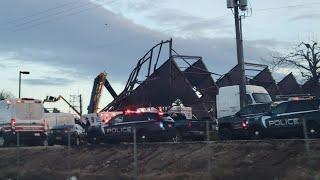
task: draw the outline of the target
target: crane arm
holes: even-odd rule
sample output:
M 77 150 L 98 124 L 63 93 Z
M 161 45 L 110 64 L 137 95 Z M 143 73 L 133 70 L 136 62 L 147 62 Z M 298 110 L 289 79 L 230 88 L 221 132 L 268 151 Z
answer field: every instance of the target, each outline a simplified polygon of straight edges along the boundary
M 118 96 L 117 94 L 112 87 L 110 83 L 107 79 L 106 77 L 106 73 L 100 73 L 94 80 L 93 88 L 92 91 L 91 96 L 90 103 L 88 107 L 88 113 L 96 113 L 98 112 L 100 100 L 103 88 L 103 86 L 105 87 L 112 96 L 114 98 L 116 98 Z
M 103 88 L 103 87 L 105 83 L 106 78 L 106 74 L 105 73 L 101 73 L 95 78 L 91 95 L 90 103 L 88 107 L 88 113 L 96 113 L 98 110 L 98 108 Z

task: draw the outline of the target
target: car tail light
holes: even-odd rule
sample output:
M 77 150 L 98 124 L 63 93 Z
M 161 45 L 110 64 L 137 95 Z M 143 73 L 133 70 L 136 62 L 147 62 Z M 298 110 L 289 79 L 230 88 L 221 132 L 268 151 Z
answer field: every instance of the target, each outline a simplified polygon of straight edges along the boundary
M 190 122 L 192 121 L 188 122 L 187 127 L 191 129 L 192 127 L 192 122 Z
M 243 120 L 241 123 L 241 127 L 244 129 L 247 129 L 248 127 L 248 121 L 247 120 Z
M 11 128 L 14 129 L 15 129 L 16 123 L 16 119 L 11 119 Z

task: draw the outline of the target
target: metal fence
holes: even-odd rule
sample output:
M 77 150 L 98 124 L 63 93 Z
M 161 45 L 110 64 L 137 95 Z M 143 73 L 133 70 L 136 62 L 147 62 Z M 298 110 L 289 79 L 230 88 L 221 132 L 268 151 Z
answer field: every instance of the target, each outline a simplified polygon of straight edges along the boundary
M 221 141 L 213 140 L 211 135 L 207 133 L 206 141 L 172 142 L 137 142 L 137 136 L 136 129 L 133 127 L 133 142 L 116 144 L 87 145 L 79 147 L 72 147 L 69 133 L 67 146 L 46 146 L 42 147 L 36 146 L 23 146 L 20 142 L 20 134 L 17 132 L 17 142 L 15 146 L 0 149 L 1 155 L 0 167 L 1 171 L 0 179 L 116 179 L 259 179 L 319 179 L 319 163 L 320 157 L 318 152 L 320 149 L 320 141 L 308 138 L 305 121 L 303 121 L 305 139 L 283 139 L 249 140 Z

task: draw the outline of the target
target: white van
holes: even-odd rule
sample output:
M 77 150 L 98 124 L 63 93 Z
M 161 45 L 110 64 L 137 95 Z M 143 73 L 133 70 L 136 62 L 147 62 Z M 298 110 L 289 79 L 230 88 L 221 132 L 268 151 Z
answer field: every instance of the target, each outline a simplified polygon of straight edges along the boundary
M 47 130 L 51 130 L 54 126 L 65 125 L 74 125 L 75 123 L 75 118 L 73 114 L 67 113 L 45 113 L 46 126 Z
M 0 146 L 4 146 L 13 143 L 17 143 L 17 134 L 19 133 L 20 142 L 32 143 L 43 144 L 46 140 L 44 112 L 42 101 L 29 98 L 23 98 L 19 99 L 12 99 L 0 100 Z
M 217 118 L 234 115 L 236 113 L 240 110 L 240 90 L 238 85 L 233 85 L 235 86 L 228 86 L 219 88 L 219 93 L 217 96 L 216 104 L 217 106 Z M 251 85 L 246 85 L 246 103 L 247 105 L 264 103 L 271 103 L 272 101 L 271 97 L 267 91 L 264 87 Z

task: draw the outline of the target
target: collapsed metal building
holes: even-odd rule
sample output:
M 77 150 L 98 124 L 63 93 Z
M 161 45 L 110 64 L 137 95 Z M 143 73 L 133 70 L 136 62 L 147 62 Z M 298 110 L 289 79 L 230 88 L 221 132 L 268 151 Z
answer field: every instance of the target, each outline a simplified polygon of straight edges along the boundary
M 320 83 L 315 82 L 311 80 L 306 81 L 303 85 L 300 85 L 292 73 L 290 73 L 277 83 L 273 77 L 272 74 L 267 65 L 249 63 L 245 63 L 246 83 L 250 85 L 255 85 L 264 87 L 268 91 L 274 101 L 277 95 L 288 95 L 309 94 L 315 96 L 320 97 Z M 218 79 L 216 83 L 218 87 L 222 87 L 236 85 L 240 85 L 240 69 L 238 65 L 234 66 L 229 72 L 224 75 L 219 79 Z M 259 73 L 253 76 L 248 74 L 247 71 L 255 71 Z M 258 67 L 262 68 L 264 69 L 259 70 Z
M 282 95 L 287 95 L 298 94 L 302 94 L 302 90 L 300 85 L 297 81 L 293 74 L 291 73 L 290 73 L 282 79 L 278 84 L 279 89 Z
M 229 72 L 222 76 L 215 82 L 212 77 L 213 72 L 209 72 L 203 61 L 201 56 L 179 55 L 172 47 L 172 40 L 162 41 L 150 49 L 143 57 L 139 59 L 137 64 L 130 74 L 124 89 L 118 96 L 111 87 L 108 81 L 104 79 L 94 84 L 104 85 L 112 95 L 114 100 L 101 110 L 104 111 L 121 111 L 127 108 L 146 107 L 170 107 L 176 100 L 180 100 L 185 106 L 192 107 L 193 114 L 198 118 L 210 118 L 214 119 L 216 107 L 216 96 L 220 87 L 235 85 L 240 85 L 240 69 L 238 65 L 231 69 Z M 316 85 L 310 81 L 307 82 L 301 87 L 291 73 L 277 84 L 272 75 L 267 65 L 251 63 L 245 63 L 246 79 L 247 84 L 262 86 L 267 90 L 273 99 L 278 95 L 285 95 L 305 93 L 311 94 L 319 96 L 320 90 L 319 83 Z M 256 72 L 254 75 L 247 74 L 247 72 Z M 92 94 L 97 94 L 94 90 Z M 97 104 L 98 101 L 91 106 Z M 99 90 L 102 88 L 95 88 Z
M 265 67 L 263 70 L 250 80 L 250 84 L 264 87 L 268 92 L 273 100 L 275 100 L 277 95 L 279 95 L 281 94 L 279 88 L 270 71 L 268 67 Z
M 210 73 L 206 67 L 200 56 L 179 55 L 172 47 L 172 40 L 166 40 L 168 41 L 163 41 L 153 47 L 140 59 L 128 78 L 125 88 L 117 97 L 102 110 L 105 111 L 116 111 L 123 110 L 130 107 L 171 107 L 173 102 L 179 99 L 185 106 L 192 107 L 193 114 L 198 118 L 214 118 L 214 113 L 216 96 L 218 93 L 218 88 Z M 165 62 L 159 66 L 163 58 Z M 168 51 L 163 50 L 168 48 Z
M 303 93 L 308 94 L 314 95 L 315 96 L 320 97 L 320 82 L 318 82 L 312 79 L 311 79 L 307 81 L 301 86 L 301 88 Z
M 268 66 L 260 64 L 250 63 L 245 63 L 246 84 L 251 85 L 255 85 L 264 87 L 269 93 L 274 100 L 275 96 L 280 94 L 280 91 L 268 67 Z M 240 85 L 240 67 L 237 65 L 233 68 L 227 73 L 219 79 L 218 79 L 216 83 L 217 83 L 218 87 L 222 87 L 236 85 Z M 258 72 L 258 74 L 252 75 L 249 74 L 253 72 Z

